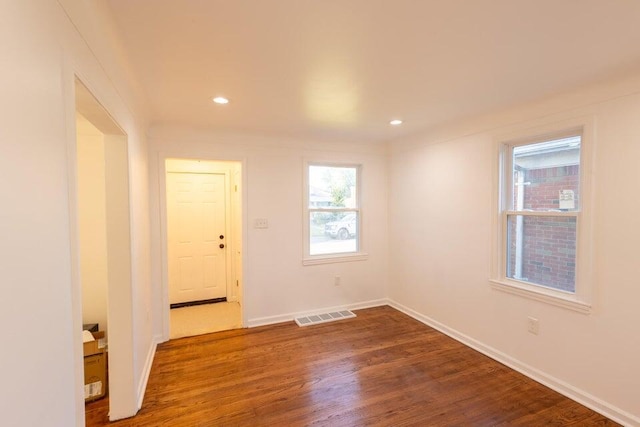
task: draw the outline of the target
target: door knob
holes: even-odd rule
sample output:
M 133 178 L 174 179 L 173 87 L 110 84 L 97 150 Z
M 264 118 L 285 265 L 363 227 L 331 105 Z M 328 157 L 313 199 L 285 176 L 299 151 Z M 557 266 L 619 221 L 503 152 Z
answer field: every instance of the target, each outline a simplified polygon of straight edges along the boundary
M 221 240 L 224 239 L 224 235 L 220 235 L 219 237 Z
M 222 250 L 225 246 L 224 244 L 220 244 L 219 246 Z

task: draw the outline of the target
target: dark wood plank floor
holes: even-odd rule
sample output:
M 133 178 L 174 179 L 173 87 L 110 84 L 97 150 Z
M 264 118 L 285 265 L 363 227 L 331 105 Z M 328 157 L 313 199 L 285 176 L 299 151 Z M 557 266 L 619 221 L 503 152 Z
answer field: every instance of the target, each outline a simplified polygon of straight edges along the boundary
M 568 426 L 612 426 L 617 424 L 438 332 L 389 307 L 378 308 L 357 311 L 358 318 L 301 328 L 293 322 L 245 330 L 230 331 L 171 341 L 159 346 L 152 369 L 143 408 L 136 417 L 110 424 L 116 426 L 411 426 L 536 426 L 545 425 Z M 108 425 L 106 399 L 87 405 L 87 426 Z

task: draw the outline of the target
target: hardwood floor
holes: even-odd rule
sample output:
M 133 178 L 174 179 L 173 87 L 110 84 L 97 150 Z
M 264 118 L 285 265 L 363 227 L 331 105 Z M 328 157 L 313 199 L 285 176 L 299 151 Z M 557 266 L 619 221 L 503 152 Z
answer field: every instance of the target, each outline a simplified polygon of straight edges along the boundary
M 357 318 L 301 328 L 293 322 L 257 328 L 222 332 L 171 341 L 159 346 L 152 369 L 143 407 L 136 417 L 110 424 L 116 426 L 380 426 L 538 426 L 543 425 L 612 426 L 617 424 L 403 314 L 388 306 L 356 311 Z M 108 425 L 106 400 L 87 404 L 87 426 Z

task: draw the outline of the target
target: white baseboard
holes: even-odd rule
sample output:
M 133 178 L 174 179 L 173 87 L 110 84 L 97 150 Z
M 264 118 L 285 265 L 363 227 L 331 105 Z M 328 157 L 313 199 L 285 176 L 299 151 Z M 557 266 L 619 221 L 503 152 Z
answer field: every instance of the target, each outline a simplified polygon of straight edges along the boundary
M 388 305 L 388 299 L 377 299 L 379 300 L 374 300 L 340 306 L 330 307 L 325 307 L 303 312 L 289 313 L 280 315 L 249 319 L 246 326 L 250 328 L 292 321 L 293 321 L 295 317 L 325 313 L 330 311 L 349 310 L 355 310 L 380 306 Z
M 447 326 L 392 300 L 387 300 L 388 305 L 427 325 L 497 361 L 548 387 L 573 400 L 625 426 L 640 426 L 640 418 L 618 408 L 559 379 L 545 373 L 480 342 Z
M 140 410 L 142 406 L 146 389 L 150 374 L 158 343 L 159 342 L 158 337 L 154 336 L 152 339 L 146 359 L 140 382 L 138 387 L 137 396 L 137 409 Z

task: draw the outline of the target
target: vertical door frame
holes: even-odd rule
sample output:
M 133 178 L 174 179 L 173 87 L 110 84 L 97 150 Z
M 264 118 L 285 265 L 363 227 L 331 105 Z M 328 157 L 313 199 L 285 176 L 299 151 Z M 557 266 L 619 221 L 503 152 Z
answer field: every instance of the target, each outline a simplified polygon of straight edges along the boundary
M 241 260 L 246 259 L 247 192 L 245 191 L 246 175 L 246 160 L 242 158 L 231 158 L 200 155 L 191 155 L 183 153 L 175 153 L 159 152 L 157 160 L 158 195 L 160 239 L 160 264 L 161 286 L 160 310 L 161 316 L 161 341 L 168 341 L 170 336 L 170 326 L 168 268 L 167 203 L 167 187 L 166 183 L 167 169 L 166 162 L 170 159 L 213 162 L 232 162 L 240 165 L 240 182 L 238 183 L 239 203 L 231 203 L 231 188 L 234 184 L 233 173 L 226 173 L 228 194 L 226 210 L 230 213 L 226 226 L 229 232 L 224 240 L 236 238 L 234 227 L 238 229 L 241 234 L 240 244 L 241 248 L 240 255 Z M 236 296 L 241 308 L 241 322 L 243 328 L 247 323 L 243 301 L 246 290 L 242 279 L 246 276 L 244 270 L 245 263 L 242 262 L 240 270 L 234 272 L 233 277 L 238 279 Z M 227 265 L 231 264 L 231 268 L 235 270 L 235 264 L 228 252 Z M 234 212 L 233 206 L 240 205 L 240 213 Z M 240 220 L 239 227 L 235 227 L 230 222 Z M 229 274 L 227 280 L 232 288 L 233 280 Z M 230 294 L 228 286 L 226 294 Z
M 124 210 L 117 206 L 107 206 L 107 210 L 112 209 L 111 217 L 121 242 L 126 241 L 127 250 L 118 252 L 116 261 L 120 282 L 108 280 L 108 312 L 110 357 L 108 358 L 109 376 L 112 380 L 109 389 L 109 419 L 114 420 L 134 416 L 141 407 L 136 392 L 133 345 L 134 344 L 132 310 L 133 298 L 132 292 L 133 280 L 131 265 L 131 257 L 133 244 L 131 230 L 131 171 L 128 138 L 114 117 L 101 102 L 87 79 L 83 78 L 79 72 L 69 67 L 69 73 L 65 75 L 63 82 L 66 92 L 70 95 L 65 107 L 68 132 L 67 149 L 67 158 L 69 197 L 69 215 L 72 309 L 72 322 L 74 331 L 82 331 L 82 287 L 80 271 L 79 217 L 78 200 L 78 173 L 76 115 L 78 109 L 77 84 L 81 84 L 92 96 L 91 109 L 106 120 L 110 120 L 122 133 L 103 133 L 123 146 L 120 154 L 124 153 L 121 166 L 127 169 L 126 186 L 126 205 Z M 84 422 L 84 362 L 81 333 L 79 332 L 73 336 L 76 343 L 75 360 L 77 415 Z

